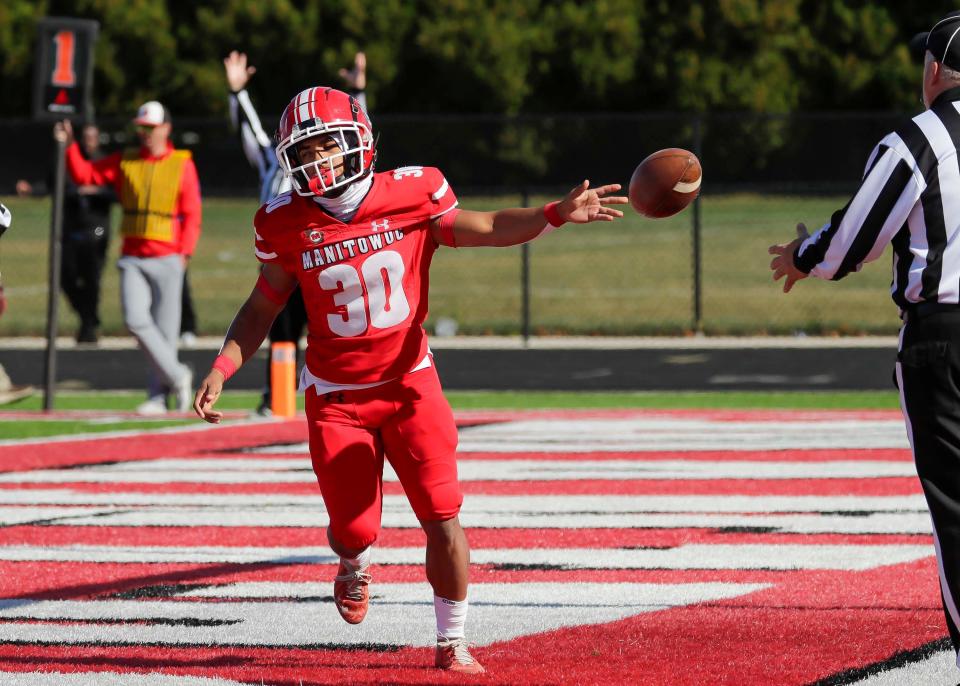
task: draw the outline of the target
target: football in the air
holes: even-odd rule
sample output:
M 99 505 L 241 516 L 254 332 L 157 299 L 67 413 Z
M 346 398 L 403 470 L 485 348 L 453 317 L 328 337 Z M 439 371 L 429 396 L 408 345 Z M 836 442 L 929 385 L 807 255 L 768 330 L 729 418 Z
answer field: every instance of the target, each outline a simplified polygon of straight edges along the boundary
M 656 152 L 645 158 L 635 170 L 630 181 L 628 194 L 631 205 L 638 213 L 651 218 L 662 218 L 674 215 L 689 205 L 698 195 L 701 187 L 702 171 L 698 158 L 691 152 L 678 148 L 668 148 Z

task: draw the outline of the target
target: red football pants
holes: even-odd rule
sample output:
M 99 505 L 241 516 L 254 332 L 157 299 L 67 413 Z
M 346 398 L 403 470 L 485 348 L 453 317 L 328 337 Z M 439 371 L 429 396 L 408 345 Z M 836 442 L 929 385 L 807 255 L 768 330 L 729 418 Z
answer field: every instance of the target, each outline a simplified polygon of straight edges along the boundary
M 312 463 L 329 517 L 331 534 L 346 548 L 357 550 L 365 548 L 377 539 L 381 527 L 383 462 L 385 455 L 397 474 L 416 516 L 422 522 L 448 520 L 458 515 L 462 500 L 456 465 L 457 431 L 451 409 L 442 392 L 435 368 L 431 366 L 372 389 L 333 392 L 318 396 L 313 386 L 306 391 L 306 407 Z

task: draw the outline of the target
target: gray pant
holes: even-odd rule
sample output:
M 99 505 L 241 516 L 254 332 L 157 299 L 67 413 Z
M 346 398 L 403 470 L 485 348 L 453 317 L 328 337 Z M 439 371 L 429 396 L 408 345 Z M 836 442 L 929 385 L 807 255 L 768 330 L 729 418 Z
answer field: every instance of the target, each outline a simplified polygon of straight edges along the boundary
M 117 263 L 120 274 L 120 293 L 124 323 L 146 355 L 151 365 L 151 371 L 148 384 L 148 393 L 150 397 L 160 396 L 187 376 L 189 369 L 179 361 L 177 348 L 181 314 L 181 293 L 184 270 L 181 255 L 170 255 L 162 257 L 146 257 L 122 256 Z

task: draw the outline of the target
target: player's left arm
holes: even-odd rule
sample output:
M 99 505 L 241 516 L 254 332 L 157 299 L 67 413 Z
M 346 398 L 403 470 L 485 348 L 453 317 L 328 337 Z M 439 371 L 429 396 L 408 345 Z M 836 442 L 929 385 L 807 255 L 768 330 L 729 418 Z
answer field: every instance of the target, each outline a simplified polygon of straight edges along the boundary
M 194 410 L 204 420 L 211 423 L 219 423 L 224 415 L 213 408 L 220 396 L 224 385 L 228 378 L 258 351 L 272 324 L 297 284 L 296 276 L 287 272 L 279 263 L 265 263 L 255 287 L 237 313 L 229 328 L 219 354 L 210 371 L 201 383 L 195 395 Z
M 431 220 L 431 232 L 438 243 L 460 247 L 492 246 L 499 247 L 515 245 L 527 242 L 568 222 L 582 224 L 598 221 L 610 221 L 623 216 L 623 212 L 609 205 L 627 204 L 628 200 L 625 196 L 610 195 L 622 189 L 619 184 L 610 184 L 591 189 L 589 180 L 585 180 L 570 191 L 562 200 L 537 208 L 512 208 L 489 212 L 457 210 Z

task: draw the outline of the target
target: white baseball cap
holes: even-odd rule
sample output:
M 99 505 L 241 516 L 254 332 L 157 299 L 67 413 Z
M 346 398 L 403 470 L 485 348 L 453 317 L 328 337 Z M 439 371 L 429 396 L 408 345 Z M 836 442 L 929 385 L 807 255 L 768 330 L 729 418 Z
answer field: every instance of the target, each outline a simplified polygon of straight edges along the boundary
M 169 114 L 165 107 L 158 101 L 149 101 L 139 106 L 136 117 L 133 119 L 135 125 L 157 126 L 169 122 L 170 119 Z

